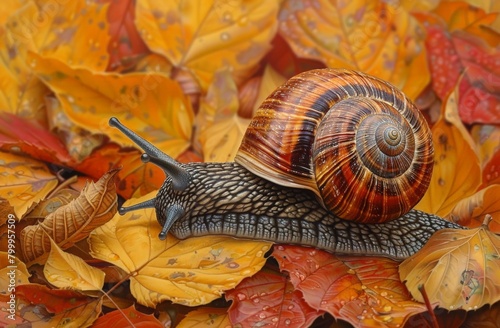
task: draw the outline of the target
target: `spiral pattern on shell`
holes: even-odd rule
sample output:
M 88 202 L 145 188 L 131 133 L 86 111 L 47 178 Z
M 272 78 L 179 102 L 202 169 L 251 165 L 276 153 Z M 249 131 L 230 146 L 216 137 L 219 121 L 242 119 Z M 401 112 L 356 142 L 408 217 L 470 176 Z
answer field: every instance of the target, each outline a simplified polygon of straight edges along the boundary
M 314 192 L 325 207 L 341 218 L 366 223 L 384 222 L 399 217 L 407 212 L 421 199 L 429 184 L 433 166 L 433 151 L 431 134 L 426 122 L 416 107 L 401 91 L 384 81 L 358 72 L 340 69 L 321 69 L 306 72 L 293 77 L 275 91 L 262 103 L 248 128 L 235 160 L 255 174 L 281 185 L 308 189 Z

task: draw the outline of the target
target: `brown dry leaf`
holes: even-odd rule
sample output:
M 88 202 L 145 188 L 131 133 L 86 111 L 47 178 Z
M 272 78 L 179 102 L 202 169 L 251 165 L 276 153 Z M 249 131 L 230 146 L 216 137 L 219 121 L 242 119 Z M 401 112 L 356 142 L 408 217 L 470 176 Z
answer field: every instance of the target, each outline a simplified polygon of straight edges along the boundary
M 75 199 L 80 195 L 81 191 L 74 190 L 74 189 L 65 188 L 63 189 L 59 189 L 50 195 L 50 198 L 47 198 L 41 201 L 28 212 L 23 218 L 27 220 L 31 219 L 35 221 L 38 220 L 42 220 L 50 214 L 57 210 L 60 207 L 65 205 L 69 203 Z
M 425 195 L 415 208 L 428 213 L 432 213 L 442 217 L 447 216 L 459 201 L 473 194 L 477 189 L 481 183 L 481 170 L 478 156 L 476 152 L 475 145 L 470 135 L 459 118 L 457 108 L 458 100 L 458 93 L 456 87 L 443 104 L 441 117 L 432 128 L 433 141 L 435 154 L 435 163 L 430 185 Z
M 500 236 L 492 233 L 485 225 L 475 229 L 465 230 L 444 229 L 435 233 L 420 251 L 404 261 L 399 267 L 401 280 L 405 282 L 413 297 L 423 303 L 423 298 L 418 286 L 423 286 L 432 304 L 450 310 L 461 309 L 468 310 L 475 310 L 486 304 L 492 304 L 500 300 Z
M 53 239 L 62 249 L 66 249 L 78 241 L 86 238 L 93 229 L 105 223 L 111 219 L 116 212 L 116 208 L 117 198 L 114 178 L 118 170 L 111 170 L 95 183 L 91 182 L 84 188 L 79 197 L 46 217 L 44 221 L 34 225 L 28 226 L 21 231 L 20 238 L 21 243 L 20 248 L 26 262 L 42 264 L 50 250 L 50 240 Z
M 451 212 L 450 215 L 450 220 L 466 227 L 473 228 L 481 226 L 483 222 L 485 215 L 492 215 L 492 222 L 489 223 L 489 228 L 492 232 L 500 234 L 500 203 L 499 199 L 500 191 L 500 185 L 492 185 L 479 191 L 473 195 L 458 202 Z
M 404 91 L 410 98 L 415 99 L 426 86 L 430 80 L 430 74 L 425 61 L 425 51 L 424 44 L 425 32 L 416 19 L 412 17 L 405 7 L 399 2 L 387 2 L 378 0 L 341 2 L 328 0 L 298 2 L 289 0 L 284 2 L 280 14 L 280 33 L 288 42 L 298 56 L 322 61 L 329 67 L 338 67 L 359 70 L 386 80 Z M 415 75 L 409 75 L 414 70 L 419 72 Z M 411 67 L 417 65 L 417 70 Z
M 175 158 L 189 147 L 194 113 L 188 100 L 176 82 L 159 73 L 133 73 L 125 75 L 106 73 L 94 73 L 85 69 L 74 69 L 59 61 L 51 58 L 44 58 L 31 52 L 30 62 L 39 76 L 55 93 L 68 117 L 76 124 L 93 133 L 103 133 L 107 135 L 114 141 L 122 145 L 132 145 L 131 141 L 116 129 L 109 127 L 108 123 L 111 116 L 115 116 L 137 133 L 144 137 L 161 149 L 166 149 L 171 156 Z
M 57 186 L 58 182 L 57 178 L 51 174 L 45 164 L 36 160 L 8 153 L 0 152 L 0 173 L 2 177 L 0 184 L 0 197 L 6 199 L 13 206 L 16 217 L 21 218 L 33 204 L 43 199 Z
M 336 318 L 345 320 L 358 327 L 401 327 L 410 316 L 426 311 L 425 306 L 412 300 L 408 291 L 399 278 L 398 271 L 398 262 L 386 258 L 364 257 L 340 257 L 323 251 L 305 247 L 279 245 L 274 248 L 273 255 L 277 260 L 281 270 L 289 272 L 291 281 L 296 288 L 302 292 L 305 300 L 314 309 L 327 311 Z
M 122 216 L 116 215 L 110 222 L 96 229 L 90 234 L 89 241 L 92 256 L 116 265 L 131 274 L 130 290 L 140 304 L 152 307 L 165 300 L 190 306 L 205 304 L 219 297 L 225 290 L 233 288 L 243 279 L 254 274 L 261 269 L 266 260 L 264 256 L 271 244 L 267 242 L 237 240 L 231 237 L 215 236 L 198 237 L 179 240 L 171 235 L 164 241 L 157 239 L 162 227 L 156 222 L 153 208 L 129 212 Z M 125 203 L 125 207 L 154 197 L 152 193 L 140 198 Z
M 49 255 L 45 264 L 43 272 L 45 277 L 49 283 L 59 288 L 85 291 L 88 290 L 101 290 L 104 284 L 104 272 L 85 263 L 85 261 L 78 257 L 69 253 L 62 251 L 54 241 L 50 239 L 51 246 Z
M 231 323 L 228 318 L 227 309 L 225 308 L 203 307 L 190 312 L 175 326 L 178 328 L 188 328 L 211 327 L 232 327 Z
M 269 49 L 271 41 L 277 30 L 277 15 L 279 2 L 259 0 L 245 1 L 240 0 L 222 1 L 209 0 L 183 1 L 138 0 L 136 10 L 137 17 L 136 24 L 144 40 L 151 50 L 168 58 L 176 67 L 186 69 L 194 73 L 203 89 L 206 90 L 215 72 L 222 68 L 231 70 L 236 81 L 245 79 Z

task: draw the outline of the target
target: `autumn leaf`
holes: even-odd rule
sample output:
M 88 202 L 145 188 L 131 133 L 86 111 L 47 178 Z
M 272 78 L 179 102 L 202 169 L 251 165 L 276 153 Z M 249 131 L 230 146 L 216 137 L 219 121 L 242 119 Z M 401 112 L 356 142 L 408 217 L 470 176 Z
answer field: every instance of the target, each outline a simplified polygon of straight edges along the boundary
M 140 37 L 139 33 L 134 23 L 135 17 L 135 0 L 119 1 L 105 0 L 102 2 L 109 2 L 109 7 L 107 11 L 107 20 L 109 24 L 109 32 L 111 38 L 108 44 L 108 52 L 110 56 L 109 63 L 107 70 L 123 70 L 131 67 L 138 58 L 142 55 L 148 54 L 149 50 L 144 42 Z
M 459 201 L 450 213 L 450 219 L 454 222 L 467 227 L 472 228 L 482 226 L 485 215 L 491 215 L 492 220 L 489 224 L 490 231 L 500 234 L 500 204 L 499 200 L 500 190 L 500 185 L 492 185 L 481 190 L 470 196 Z
M 164 242 L 158 239 L 161 228 L 154 217 L 154 209 L 145 209 L 127 213 L 123 216 L 116 215 L 110 222 L 96 229 L 90 234 L 89 241 L 92 256 L 116 265 L 131 274 L 130 290 L 140 304 L 153 307 L 160 302 L 166 300 L 190 306 L 205 304 L 219 297 L 225 290 L 233 288 L 243 279 L 259 271 L 266 261 L 264 255 L 271 245 L 266 242 L 237 240 L 230 237 L 218 236 L 208 236 L 178 240 L 170 234 Z M 124 204 L 128 206 L 151 198 L 154 196 L 150 194 Z
M 421 200 L 414 208 L 443 217 L 449 214 L 459 201 L 473 194 L 481 183 L 481 171 L 478 157 L 473 140 L 461 121 L 458 115 L 457 109 L 458 103 L 457 99 L 458 95 L 457 88 L 451 93 L 442 107 L 442 113 L 440 118 L 431 129 L 434 147 L 434 167 L 430 185 L 426 193 Z
M 9 296 L 12 292 L 11 288 L 22 284 L 29 283 L 30 274 L 25 264 L 18 259 L 14 254 L 10 253 L 10 257 L 8 252 L 4 251 L 0 251 L 0 295 L 4 295 Z M 13 279 L 14 283 L 10 280 Z
M 138 150 L 125 150 L 115 144 L 107 144 L 95 151 L 75 167 L 79 172 L 82 172 L 96 179 L 105 173 L 110 168 L 120 167 L 121 168 L 117 175 L 119 180 L 116 186 L 117 193 L 126 199 L 142 196 L 160 188 L 166 178 L 163 170 L 159 167 L 151 163 L 143 163 L 140 158 L 142 153 Z
M 51 289 L 45 286 L 32 283 L 16 286 L 16 299 L 27 301 L 33 306 L 25 306 L 22 310 L 18 309 L 17 313 L 24 314 L 24 319 L 35 324 L 42 321 L 44 326 L 51 326 L 56 327 L 62 325 L 76 327 L 83 327 L 90 326 L 94 320 L 101 314 L 102 298 L 92 298 L 75 291 Z M 53 314 L 51 316 L 47 311 Z
M 10 153 L 0 152 L 0 170 L 2 178 L 0 185 L 0 197 L 6 199 L 13 206 L 16 217 L 21 218 L 31 206 L 43 199 L 57 186 L 58 182 L 56 177 L 50 173 L 46 165 L 36 160 Z
M 49 283 L 57 287 L 65 289 L 66 288 L 83 291 L 90 290 L 99 290 L 103 287 L 104 281 L 104 272 L 90 266 L 77 256 L 62 251 L 54 241 L 50 238 L 50 252 L 44 267 L 44 275 Z
M 419 301 L 423 302 L 422 295 L 419 290 L 419 286 L 423 286 L 432 304 L 450 310 L 458 309 L 475 310 L 486 304 L 492 304 L 500 300 L 500 237 L 491 232 L 485 225 L 475 229 L 465 230 L 444 229 L 435 233 L 420 251 L 404 261 L 400 266 L 400 272 L 401 280 L 405 282 L 413 297 Z
M 248 278 L 243 281 L 234 289 L 226 293 L 226 299 L 233 302 L 228 312 L 231 324 L 235 326 L 250 327 L 265 325 L 277 327 L 282 327 L 286 326 L 295 327 L 308 327 L 318 317 L 324 314 L 323 311 L 318 311 L 307 304 L 299 290 L 295 290 L 289 280 L 285 276 L 275 273 L 261 271 L 252 277 Z
M 23 229 L 20 234 L 21 248 L 25 261 L 31 264 L 36 263 L 42 263 L 50 250 L 51 238 L 55 242 L 63 249 L 68 248 L 78 241 L 86 238 L 93 229 L 105 223 L 111 219 L 116 212 L 117 194 L 116 196 L 114 177 L 118 170 L 113 170 L 102 176 L 100 180 L 96 183 L 92 182 L 87 185 L 81 193 L 79 197 L 49 215 L 41 222 L 35 225 L 28 226 Z
M 137 17 L 136 24 L 141 34 L 143 39 L 151 50 L 164 56 L 178 68 L 192 72 L 205 91 L 212 79 L 212 75 L 222 67 L 231 70 L 237 82 L 243 78 L 248 76 L 270 47 L 270 43 L 277 29 L 276 17 L 279 3 L 274 1 L 253 0 L 243 3 L 239 0 L 230 2 L 208 1 L 182 2 L 169 2 L 146 0 L 138 0 L 136 12 Z
M 153 314 L 146 314 L 139 311 L 133 306 L 125 309 L 116 310 L 108 313 L 100 317 L 93 323 L 92 327 L 95 328 L 122 327 L 130 327 L 128 326 L 139 328 L 164 328 L 164 326 L 155 318 Z
M 273 252 L 273 256 L 277 259 L 281 270 L 289 272 L 292 283 L 296 289 L 302 292 L 305 300 L 312 308 L 328 312 L 336 318 L 345 320 L 358 327 L 400 327 L 411 315 L 426 311 L 425 305 L 412 301 L 409 292 L 399 278 L 398 269 L 398 262 L 386 258 L 360 257 L 337 257 L 327 252 L 305 247 L 278 245 Z
M 155 73 L 138 73 L 123 75 L 108 73 L 97 73 L 84 69 L 74 69 L 57 60 L 49 58 L 44 58 L 32 53 L 30 57 L 31 64 L 38 75 L 55 93 L 68 117 L 76 124 L 94 133 L 106 133 L 112 140 L 124 145 L 131 145 L 131 141 L 108 126 L 109 117 L 115 116 L 123 122 L 161 149 L 168 149 L 169 156 L 176 157 L 189 146 L 193 113 L 190 105 L 178 84 L 161 74 Z
M 222 308 L 203 307 L 189 312 L 179 323 L 176 327 L 179 328 L 217 327 L 231 327 L 231 323 L 227 313 L 227 309 Z
M 35 121 L 22 118 L 7 112 L 0 112 L 0 148 L 5 151 L 9 151 L 15 153 L 27 154 L 36 159 L 52 163 L 71 165 L 73 160 L 65 147 L 59 139 Z
M 479 154 L 483 175 L 483 186 L 487 186 L 495 184 L 500 184 L 500 141 L 500 126 L 490 125 L 474 125 L 471 130 L 471 135 L 479 149 Z
M 388 81 L 404 91 L 413 100 L 425 87 L 429 81 L 430 77 L 425 61 L 425 53 L 423 44 L 425 35 L 423 29 L 420 25 L 399 2 L 397 4 L 374 0 L 366 1 L 338 2 L 326 0 L 318 1 L 305 1 L 298 4 L 292 0 L 284 2 L 280 15 L 280 33 L 290 45 L 297 56 L 317 60 L 325 63 L 329 67 L 336 67 L 360 70 Z M 417 64 L 418 76 L 410 76 L 413 64 Z

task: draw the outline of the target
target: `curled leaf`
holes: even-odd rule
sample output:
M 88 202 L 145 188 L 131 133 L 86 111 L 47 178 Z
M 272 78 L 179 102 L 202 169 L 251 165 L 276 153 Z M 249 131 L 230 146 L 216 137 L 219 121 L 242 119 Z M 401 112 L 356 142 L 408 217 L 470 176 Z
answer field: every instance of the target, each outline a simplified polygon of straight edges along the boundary
M 67 288 L 85 291 L 86 290 L 99 290 L 103 287 L 105 275 L 103 271 L 92 267 L 85 263 L 85 261 L 78 257 L 69 253 L 62 251 L 54 241 L 50 238 L 51 247 L 49 255 L 45 264 L 43 272 L 48 282 L 57 287 L 62 288 Z
M 51 239 L 63 249 L 68 248 L 78 241 L 86 238 L 93 229 L 105 223 L 111 219 L 116 211 L 117 198 L 114 177 L 119 170 L 112 170 L 105 174 L 97 183 L 92 182 L 87 185 L 81 193 L 79 197 L 47 216 L 45 220 L 35 225 L 28 226 L 23 229 L 20 234 L 21 248 L 25 261 L 29 262 L 42 263 L 49 251 L 50 251 Z
M 270 243 L 257 241 L 244 241 L 222 236 L 207 236 L 179 240 L 170 234 L 165 241 L 157 239 L 162 227 L 157 223 L 153 209 L 143 209 L 127 213 L 123 216 L 117 215 L 106 224 L 96 229 L 90 234 L 89 241 L 92 256 L 116 265 L 131 275 L 131 292 L 140 304 L 153 307 L 165 300 L 190 306 L 205 304 L 221 296 L 224 291 L 233 288 L 243 279 L 256 273 L 265 263 L 265 253 L 270 247 Z M 128 206 L 152 198 L 152 193 L 124 204 Z
M 492 304 L 500 300 L 500 236 L 492 233 L 485 225 L 475 229 L 465 230 L 444 229 L 435 233 L 421 250 L 400 264 L 400 270 L 401 280 L 406 281 L 406 285 L 415 299 L 423 301 L 422 296 L 418 289 L 420 285 L 425 288 L 431 304 L 451 310 L 458 309 L 475 310 L 486 304 Z

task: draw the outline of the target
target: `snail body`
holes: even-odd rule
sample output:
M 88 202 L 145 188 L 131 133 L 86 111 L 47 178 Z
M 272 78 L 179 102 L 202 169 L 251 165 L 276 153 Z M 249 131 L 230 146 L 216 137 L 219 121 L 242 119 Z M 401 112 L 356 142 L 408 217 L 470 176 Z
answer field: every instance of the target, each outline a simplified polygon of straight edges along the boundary
M 154 199 L 134 206 L 119 209 L 121 213 L 144 207 L 154 207 L 162 230 L 159 237 L 165 239 L 169 231 L 179 238 L 215 234 L 311 246 L 335 253 L 361 255 L 377 255 L 400 259 L 406 258 L 420 249 L 436 230 L 460 227 L 436 216 L 410 209 L 422 198 L 429 183 L 433 164 L 433 152 L 429 128 L 418 111 L 402 92 L 385 82 L 361 73 L 346 70 L 323 69 L 302 73 L 291 79 L 269 96 L 259 108 L 247 131 L 234 162 L 228 163 L 198 163 L 180 164 L 112 118 L 109 125 L 117 127 L 145 151 L 142 158 L 144 162 L 151 161 L 164 169 L 167 178 Z

